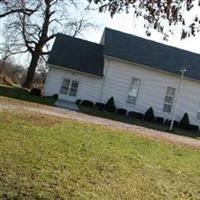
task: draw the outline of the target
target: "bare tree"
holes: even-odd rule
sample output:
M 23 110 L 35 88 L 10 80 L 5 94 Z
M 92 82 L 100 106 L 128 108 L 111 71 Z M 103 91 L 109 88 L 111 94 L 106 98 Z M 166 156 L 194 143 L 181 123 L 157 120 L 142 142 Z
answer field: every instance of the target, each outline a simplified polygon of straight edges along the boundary
M 80 16 L 74 16 L 74 13 L 70 10 L 76 9 L 76 6 L 80 4 L 74 0 L 16 0 L 17 8 L 30 9 L 35 11 L 30 15 L 24 12 L 17 12 L 9 15 L 9 22 L 7 28 L 8 31 L 12 33 L 13 38 L 17 39 L 17 44 L 19 52 L 29 52 L 31 56 L 31 59 L 26 78 L 23 87 L 30 88 L 32 83 L 38 62 L 41 57 L 46 57 L 50 53 L 49 48 L 52 42 L 51 42 L 56 36 L 59 31 L 65 33 L 70 31 L 70 34 L 75 37 L 82 32 L 94 26 L 93 24 L 88 22 L 86 15 Z M 16 47 L 16 45 L 11 45 Z

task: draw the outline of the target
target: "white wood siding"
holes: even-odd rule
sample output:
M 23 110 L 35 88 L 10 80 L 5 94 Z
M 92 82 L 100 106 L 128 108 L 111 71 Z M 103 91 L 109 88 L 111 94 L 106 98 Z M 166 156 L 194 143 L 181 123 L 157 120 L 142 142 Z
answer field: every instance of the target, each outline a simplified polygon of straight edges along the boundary
M 179 83 L 180 77 L 169 73 L 160 72 L 153 69 L 128 63 L 110 58 L 105 58 L 104 65 L 104 78 L 93 77 L 89 75 L 76 72 L 69 71 L 65 69 L 50 66 L 50 70 L 48 74 L 45 86 L 44 95 L 46 96 L 55 94 L 59 94 L 64 77 L 69 77 L 80 80 L 77 96 L 77 99 L 85 99 L 93 101 L 97 101 L 106 102 L 109 98 L 113 96 L 117 107 L 125 108 L 130 111 L 136 111 L 144 113 L 149 107 L 153 107 L 156 116 L 161 116 L 170 119 L 172 118 L 171 114 L 166 113 L 162 111 L 167 87 L 173 87 L 177 89 Z M 178 102 L 176 120 L 180 120 L 185 112 L 188 112 L 191 123 L 198 125 L 200 125 L 200 120 L 197 120 L 197 112 L 200 107 L 200 82 L 184 78 L 183 86 L 180 92 L 180 97 Z M 127 103 L 128 91 L 133 77 L 141 80 L 141 85 L 137 99 L 136 104 L 134 105 Z
M 172 118 L 171 114 L 165 113 L 162 111 L 163 109 L 164 98 L 166 93 L 166 89 L 168 86 L 173 87 L 177 89 L 179 83 L 180 77 L 168 73 L 162 72 L 157 71 L 152 69 L 127 63 L 110 58 L 109 59 L 107 73 L 105 76 L 105 80 L 103 92 L 102 97 L 102 101 L 105 102 L 112 96 L 114 97 L 117 108 L 118 107 L 126 108 L 128 110 L 134 110 L 140 112 L 145 113 L 149 107 L 153 107 L 156 116 L 161 116 L 165 118 Z M 191 80 L 185 78 L 182 89 L 181 89 L 179 101 L 177 107 L 177 113 L 176 120 L 180 120 L 185 112 L 188 112 L 190 120 L 193 124 L 200 125 L 200 121 L 196 119 L 198 105 L 200 108 L 200 82 Z M 127 101 L 128 91 L 133 77 L 141 80 L 141 85 L 138 97 L 135 105 L 128 104 Z
M 102 87 L 102 79 L 95 77 L 90 76 L 88 75 L 70 71 L 52 66 L 50 66 L 50 70 L 47 77 L 44 92 L 44 96 L 49 96 L 54 94 L 58 94 L 60 93 L 60 89 L 62 85 L 64 77 L 65 78 L 70 78 L 72 79 L 79 80 L 79 85 L 76 99 L 85 99 L 93 101 L 99 101 Z

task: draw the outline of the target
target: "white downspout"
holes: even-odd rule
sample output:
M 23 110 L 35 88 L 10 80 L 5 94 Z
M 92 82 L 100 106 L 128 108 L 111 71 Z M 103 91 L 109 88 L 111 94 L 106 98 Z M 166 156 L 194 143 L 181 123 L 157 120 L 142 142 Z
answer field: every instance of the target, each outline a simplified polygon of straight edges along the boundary
M 175 100 L 174 104 L 173 115 L 172 113 L 172 118 L 169 129 L 171 131 L 173 130 L 174 120 L 175 122 L 176 108 L 177 110 L 178 100 L 180 95 L 180 91 L 182 87 L 183 84 L 184 74 L 187 70 L 185 70 L 187 69 L 183 67 L 181 70 L 181 76 L 177 91 Z

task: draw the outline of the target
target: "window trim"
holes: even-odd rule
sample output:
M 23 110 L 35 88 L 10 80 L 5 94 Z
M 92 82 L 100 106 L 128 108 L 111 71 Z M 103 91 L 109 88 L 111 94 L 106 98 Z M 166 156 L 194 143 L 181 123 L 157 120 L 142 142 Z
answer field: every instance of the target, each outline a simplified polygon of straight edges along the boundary
M 71 97 L 76 97 L 77 95 L 78 90 L 79 86 L 79 81 L 77 80 L 71 79 L 71 83 L 70 86 L 68 94 L 69 93 L 68 95 Z M 73 82 L 77 82 L 77 87 L 75 93 L 75 95 L 70 95 L 71 91 L 72 91 L 74 90 L 71 90 L 75 88 L 72 88 L 72 84 Z
M 166 90 L 163 103 L 162 112 L 170 114 L 172 111 L 174 102 L 176 95 L 176 91 L 177 89 L 176 88 L 171 86 L 167 86 L 166 89 Z M 172 95 L 168 94 L 168 89 L 171 88 L 174 90 L 174 95 Z M 165 105 L 170 106 L 171 106 L 170 111 L 169 112 L 164 110 Z M 170 103 L 165 100 L 166 98 L 167 97 L 173 98 L 172 101 L 172 103 Z
M 60 89 L 60 93 L 66 95 L 68 94 L 70 88 L 70 84 L 71 80 L 68 78 L 64 78 L 63 77 L 62 82 Z M 68 88 L 64 87 L 63 84 L 64 86 L 64 81 L 68 81 L 69 80 Z M 67 92 L 66 93 L 62 92 L 63 89 L 67 89 Z
M 141 86 L 141 79 L 134 77 L 132 77 L 131 80 L 131 82 L 129 86 L 128 93 L 126 101 L 126 103 L 133 105 L 137 105 L 136 104 L 138 97 Z M 133 88 L 131 87 L 135 85 L 132 85 L 133 81 L 133 80 L 138 81 L 139 81 L 139 87 L 137 88 L 137 92 L 136 96 L 133 96 L 129 95 L 130 90 L 132 89 L 130 88 L 135 89 Z M 135 97 L 135 101 L 134 102 L 130 102 L 129 100 L 129 96 L 131 97 Z
M 200 117 L 198 117 L 198 114 L 200 116 L 200 110 L 198 111 L 197 112 L 196 119 L 200 121 Z
M 73 98 L 77 97 L 80 87 L 80 80 L 78 79 L 76 79 L 72 77 L 64 77 L 60 80 L 62 80 L 60 89 L 60 93 L 61 95 L 65 95 Z M 70 94 L 72 83 L 74 81 L 78 82 L 78 86 L 76 92 L 76 96 L 74 96 L 70 95 Z M 65 79 L 70 81 L 69 86 L 67 93 L 63 93 L 61 92 L 63 84 L 63 83 Z
M 197 108 L 196 118 L 199 122 L 200 121 L 200 117 L 198 117 L 198 114 L 200 116 L 200 103 L 198 103 Z

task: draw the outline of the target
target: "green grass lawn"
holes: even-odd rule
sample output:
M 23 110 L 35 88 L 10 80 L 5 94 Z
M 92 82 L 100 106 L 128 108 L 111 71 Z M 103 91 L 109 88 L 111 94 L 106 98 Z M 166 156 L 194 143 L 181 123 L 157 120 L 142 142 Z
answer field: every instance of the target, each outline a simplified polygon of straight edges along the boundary
M 149 200 L 156 199 L 160 200 L 173 199 L 181 200 L 190 199 L 200 199 L 200 151 L 187 148 L 172 144 L 145 139 L 126 132 L 112 130 L 100 126 L 52 117 L 43 115 L 5 112 L 0 111 L 0 199 L 52 199 L 89 200 L 119 200 L 123 199 L 128 200 L 136 199 Z
M 19 87 L 10 86 L 0 85 L 0 96 L 8 97 L 10 98 L 22 100 L 32 102 L 43 104 L 50 105 L 54 105 L 55 101 L 55 99 L 48 97 L 40 97 L 32 95 L 29 94 L 29 92 Z
M 104 111 L 101 111 L 97 109 L 92 109 L 87 107 L 81 106 L 79 106 L 80 111 L 83 113 L 87 114 L 104 118 L 111 119 L 117 121 L 140 126 L 157 130 L 171 133 L 172 134 L 180 135 L 189 137 L 197 139 L 200 139 L 200 133 L 198 132 L 186 130 L 175 127 L 174 126 L 174 130 L 171 132 L 169 131 L 169 127 L 154 122 L 154 123 L 142 120 L 136 119 L 126 116 L 122 116 Z

